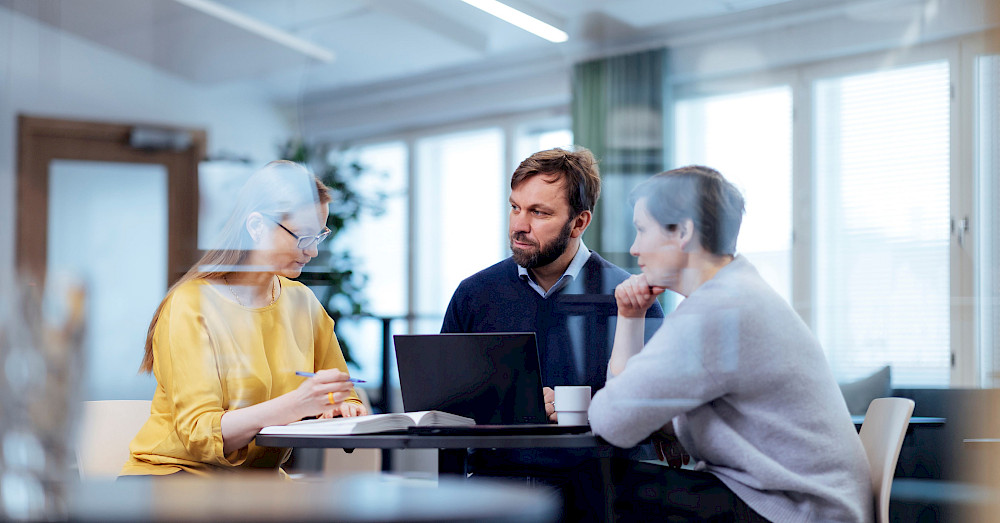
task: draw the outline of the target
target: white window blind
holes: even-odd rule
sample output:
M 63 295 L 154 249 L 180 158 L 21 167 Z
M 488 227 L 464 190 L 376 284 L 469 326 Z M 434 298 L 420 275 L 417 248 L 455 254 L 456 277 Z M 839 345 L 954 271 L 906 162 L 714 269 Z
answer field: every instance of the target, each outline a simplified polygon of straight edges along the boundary
M 746 199 L 746 212 L 736 248 L 754 264 L 768 283 L 789 302 L 791 294 L 792 192 L 792 93 L 788 85 L 772 88 L 723 95 L 680 100 L 675 105 L 675 165 L 703 164 L 717 169 L 743 192 Z
M 980 306 L 978 318 L 983 371 L 982 382 L 984 386 L 997 387 L 1000 383 L 1000 235 L 1000 210 L 996 207 L 1000 199 L 1000 56 L 995 55 L 977 57 L 977 131 L 978 211 L 978 258 L 979 276 L 978 289 Z
M 852 379 L 891 363 L 894 386 L 948 386 L 950 375 L 950 274 L 949 69 L 946 60 L 879 72 L 821 80 L 814 83 L 815 167 L 815 218 L 814 327 L 838 379 Z

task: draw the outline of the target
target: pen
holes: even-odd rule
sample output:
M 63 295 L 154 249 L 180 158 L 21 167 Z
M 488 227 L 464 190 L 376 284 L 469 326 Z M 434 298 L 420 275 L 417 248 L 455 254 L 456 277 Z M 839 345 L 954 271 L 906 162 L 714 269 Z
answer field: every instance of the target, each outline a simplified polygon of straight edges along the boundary
M 295 375 L 306 377 L 314 377 L 316 373 L 304 371 L 295 371 Z M 353 383 L 366 383 L 366 381 L 364 380 L 353 378 L 349 378 L 348 382 L 349 381 Z

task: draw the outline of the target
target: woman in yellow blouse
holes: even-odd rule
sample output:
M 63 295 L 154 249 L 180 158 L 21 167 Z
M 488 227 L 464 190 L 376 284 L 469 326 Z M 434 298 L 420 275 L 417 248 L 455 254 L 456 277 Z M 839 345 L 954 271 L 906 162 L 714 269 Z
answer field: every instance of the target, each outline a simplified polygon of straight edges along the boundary
M 354 416 L 368 414 L 354 392 L 334 329 L 334 323 L 308 288 L 288 278 L 298 277 L 304 265 L 318 254 L 317 245 L 330 234 L 325 226 L 330 198 L 327 188 L 304 168 L 289 161 L 272 162 L 254 174 L 238 195 L 236 207 L 224 229 L 218 246 L 207 253 L 169 290 L 150 323 L 141 371 L 154 373 L 157 382 L 150 417 L 130 444 L 130 457 L 120 475 L 162 475 L 184 472 L 202 475 L 238 469 L 277 469 L 290 453 L 287 449 L 257 447 L 252 441 L 261 427 L 288 423 L 310 416 Z M 315 377 L 302 379 L 294 371 L 315 371 Z

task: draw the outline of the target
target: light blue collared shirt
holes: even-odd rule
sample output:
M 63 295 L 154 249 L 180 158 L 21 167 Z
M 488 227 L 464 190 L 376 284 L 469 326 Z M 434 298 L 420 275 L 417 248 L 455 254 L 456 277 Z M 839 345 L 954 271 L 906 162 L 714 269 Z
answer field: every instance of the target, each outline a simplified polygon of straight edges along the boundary
M 564 273 L 550 289 L 546 291 L 534 281 L 528 269 L 518 265 L 518 273 L 520 278 L 528 283 L 530 287 L 540 294 L 543 298 L 547 298 L 563 288 L 576 278 L 590 257 L 591 252 L 586 247 L 581 238 L 578 251 Z

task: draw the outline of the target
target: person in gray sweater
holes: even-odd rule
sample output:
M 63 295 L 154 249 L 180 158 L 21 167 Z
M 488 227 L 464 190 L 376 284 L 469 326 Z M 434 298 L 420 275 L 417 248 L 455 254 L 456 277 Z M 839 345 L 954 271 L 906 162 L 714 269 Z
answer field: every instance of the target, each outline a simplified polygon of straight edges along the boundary
M 867 458 L 818 340 L 788 304 L 767 285 L 749 261 L 734 252 L 745 203 L 738 190 L 714 169 L 691 166 L 657 174 L 632 192 L 636 238 L 630 250 L 643 271 L 619 285 L 616 292 L 619 313 L 607 384 L 594 397 L 588 414 L 594 432 L 616 446 L 630 447 L 652 436 L 666 456 L 682 451 L 695 460 L 694 470 L 655 466 L 615 477 L 616 512 L 628 519 L 775 521 L 872 521 L 874 509 Z M 643 314 L 666 289 L 686 297 L 643 347 Z

